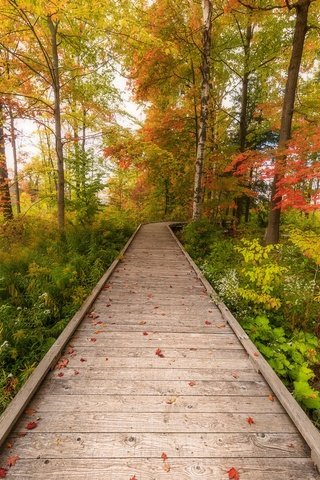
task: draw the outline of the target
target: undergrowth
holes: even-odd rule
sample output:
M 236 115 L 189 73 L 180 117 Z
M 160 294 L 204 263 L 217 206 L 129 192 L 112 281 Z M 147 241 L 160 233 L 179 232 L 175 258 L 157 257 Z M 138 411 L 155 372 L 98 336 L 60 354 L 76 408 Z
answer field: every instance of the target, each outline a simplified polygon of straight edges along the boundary
M 2 394 L 0 396 L 0 411 L 4 409 L 73 316 L 98 280 L 116 257 L 134 229 L 125 221 L 106 220 L 102 217 L 88 226 L 69 223 L 66 229 L 65 236 L 61 238 L 53 220 L 45 219 L 16 220 L 0 227 L 0 386 Z

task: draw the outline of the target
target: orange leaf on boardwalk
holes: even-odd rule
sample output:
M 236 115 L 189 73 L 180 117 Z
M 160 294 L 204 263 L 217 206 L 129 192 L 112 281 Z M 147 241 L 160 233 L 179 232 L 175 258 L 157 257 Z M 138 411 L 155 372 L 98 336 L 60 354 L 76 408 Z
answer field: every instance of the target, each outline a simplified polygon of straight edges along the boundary
M 168 463 L 164 463 L 163 465 L 163 469 L 165 472 L 169 472 L 170 470 L 171 469 L 169 464 Z
M 164 356 L 164 355 L 159 347 L 158 349 L 157 347 L 157 351 L 156 349 L 155 354 L 161 358 L 165 357 Z
M 274 396 L 270 394 L 268 397 L 269 400 L 273 402 L 275 399 L 275 397 Z
M 27 429 L 30 430 L 31 430 L 37 427 L 38 426 L 37 422 L 33 421 L 34 422 L 29 422 L 26 426 Z
M 161 456 L 162 460 L 165 462 L 168 458 L 167 454 L 164 452 L 163 452 Z
M 69 360 L 65 358 L 61 358 L 63 359 L 60 359 L 57 363 L 55 367 L 55 369 L 61 369 L 66 368 L 67 364 L 68 366 Z
M 66 353 L 70 355 L 74 353 L 74 348 L 70 346 L 67 347 L 67 352 Z
M 10 467 L 15 466 L 16 462 L 21 458 L 17 455 L 13 455 L 15 456 L 11 456 L 7 458 L 7 465 Z
M 228 475 L 228 478 L 231 480 L 238 480 L 240 479 L 239 472 L 233 467 L 232 467 L 227 471 Z
M 246 422 L 250 425 L 255 423 L 255 421 L 252 417 L 248 417 L 246 420 Z
M 7 474 L 7 469 L 3 468 L 0 468 L 0 478 L 5 478 Z
M 130 480 L 137 480 L 137 478 L 134 474 L 134 476 L 130 477 Z
M 28 408 L 25 410 L 25 414 L 29 416 L 34 415 L 32 414 L 36 413 L 36 410 L 32 408 Z

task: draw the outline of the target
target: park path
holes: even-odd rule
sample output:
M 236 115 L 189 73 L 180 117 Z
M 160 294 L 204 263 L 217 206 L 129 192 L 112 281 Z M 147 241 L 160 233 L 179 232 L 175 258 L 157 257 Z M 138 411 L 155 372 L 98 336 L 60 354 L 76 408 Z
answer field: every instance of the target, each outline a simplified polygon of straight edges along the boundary
M 143 225 L 71 339 L 55 369 L 50 371 L 2 448 L 0 466 L 5 466 L 8 458 L 18 456 L 15 466 L 8 469 L 7 478 L 53 480 L 225 480 L 238 478 L 234 472 L 238 471 L 240 480 L 320 480 L 310 457 L 309 448 L 261 374 L 255 370 L 247 352 L 206 291 L 203 284 L 171 234 L 166 224 Z M 31 422 L 37 423 L 34 429 L 25 428 Z

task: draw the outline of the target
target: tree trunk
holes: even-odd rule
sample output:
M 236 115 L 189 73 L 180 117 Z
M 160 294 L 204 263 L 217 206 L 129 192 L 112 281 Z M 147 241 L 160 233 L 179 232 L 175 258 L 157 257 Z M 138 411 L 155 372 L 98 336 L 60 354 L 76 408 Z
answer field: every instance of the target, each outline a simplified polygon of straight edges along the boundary
M 206 142 L 209 111 L 210 89 L 210 61 L 212 18 L 212 5 L 210 0 L 202 0 L 203 16 L 203 28 L 202 51 L 202 57 L 201 72 L 202 76 L 201 91 L 201 106 L 199 132 L 196 159 L 196 167 L 194 184 L 193 207 L 193 220 L 199 219 L 201 214 L 202 192 L 202 181 Z
M 4 129 L 3 106 L 0 102 L 0 209 L 3 213 L 4 219 L 7 221 L 13 219 L 13 213 L 10 194 L 9 187 L 8 178 L 8 174 L 6 162 L 5 148 Z
M 10 125 L 11 144 L 14 164 L 14 182 L 15 190 L 16 202 L 17 214 L 21 214 L 20 198 L 20 194 L 18 176 L 18 160 L 17 155 L 16 140 L 13 111 L 12 113 L 12 107 L 9 107 Z
M 278 183 L 283 177 L 286 158 L 281 152 L 286 146 L 287 141 L 291 138 L 292 121 L 300 68 L 302 58 L 304 43 L 308 27 L 308 12 L 312 0 L 298 0 L 294 7 L 296 11 L 296 18 L 292 49 L 283 103 L 279 141 L 278 145 L 279 155 L 275 162 L 275 173 L 272 185 L 268 222 L 264 240 L 265 245 L 278 243 L 280 235 L 281 202 L 282 198 L 278 193 Z
M 59 60 L 57 42 L 57 33 L 58 23 L 54 24 L 50 16 L 48 16 L 47 20 L 51 35 L 51 49 L 53 65 L 52 72 L 52 80 L 54 96 L 54 111 L 55 133 L 55 146 L 57 157 L 58 188 L 57 196 L 58 210 L 58 226 L 60 231 L 64 232 L 65 214 L 65 194 L 64 190 L 65 186 L 64 175 L 64 161 L 61 124 L 61 110 L 60 87 Z

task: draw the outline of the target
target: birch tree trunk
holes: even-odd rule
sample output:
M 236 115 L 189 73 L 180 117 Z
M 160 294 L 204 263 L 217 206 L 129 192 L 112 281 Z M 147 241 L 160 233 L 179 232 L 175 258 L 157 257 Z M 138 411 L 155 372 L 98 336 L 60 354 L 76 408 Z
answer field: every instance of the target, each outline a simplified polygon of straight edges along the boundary
M 210 87 L 210 61 L 212 18 L 212 7 L 211 0 L 202 0 L 203 18 L 202 56 L 201 71 L 202 76 L 201 91 L 201 106 L 198 139 L 195 170 L 193 202 L 193 220 L 199 219 L 201 214 L 202 192 L 202 181 L 207 133 L 209 113 Z
M 54 112 L 55 134 L 55 146 L 57 158 L 58 188 L 57 194 L 58 214 L 58 226 L 60 231 L 64 232 L 65 214 L 65 196 L 64 165 L 63 145 L 62 141 L 61 116 L 60 79 L 57 35 L 58 23 L 53 23 L 52 18 L 48 15 L 47 21 L 51 36 L 51 50 L 53 66 L 52 69 L 52 84 L 54 95 Z
M 310 5 L 313 0 L 299 0 L 290 8 L 295 8 L 296 12 L 296 18 L 292 49 L 283 103 L 279 140 L 278 147 L 280 153 L 278 157 L 275 161 L 275 174 L 273 179 L 269 212 L 268 223 L 264 240 L 265 245 L 278 243 L 280 235 L 281 201 L 282 197 L 278 193 L 278 183 L 283 177 L 286 158 L 281 152 L 286 146 L 287 142 L 291 136 L 293 114 L 298 82 L 298 79 L 306 34 L 308 29 L 308 14 Z

